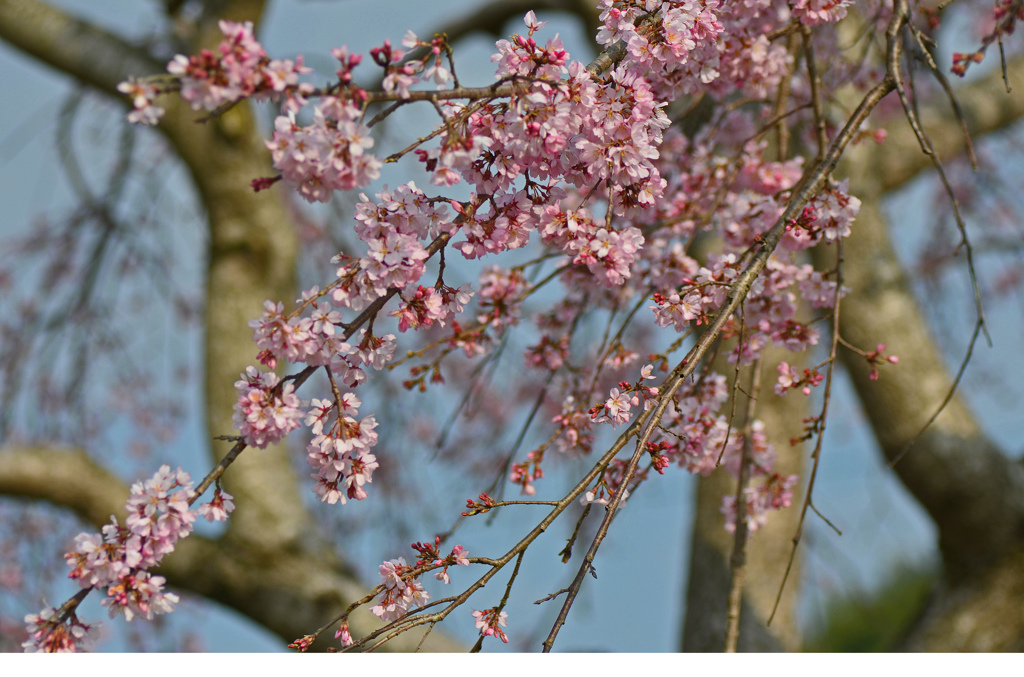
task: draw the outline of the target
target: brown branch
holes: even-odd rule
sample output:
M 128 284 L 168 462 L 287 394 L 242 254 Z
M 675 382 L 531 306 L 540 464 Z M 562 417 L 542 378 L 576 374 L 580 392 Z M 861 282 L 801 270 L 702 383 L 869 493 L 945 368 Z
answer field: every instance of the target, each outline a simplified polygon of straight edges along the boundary
M 746 515 L 746 500 L 745 491 L 749 482 L 751 460 L 753 456 L 752 447 L 752 428 L 760 385 L 762 366 L 762 359 L 757 359 L 753 367 L 751 388 L 744 419 L 744 438 L 736 487 L 735 498 L 736 513 L 733 550 L 730 559 L 731 582 L 728 600 L 727 623 L 724 652 L 735 653 L 739 643 L 742 596 L 746 574 L 748 530 Z M 742 327 L 738 345 L 743 346 Z
M 540 11 L 545 10 L 562 11 L 579 16 L 586 24 L 592 36 L 597 32 L 597 17 L 596 4 L 587 0 L 495 0 L 488 4 L 452 23 L 444 25 L 424 36 L 435 33 L 445 33 L 452 42 L 473 33 L 484 32 L 497 38 L 505 37 L 505 25 L 512 20 L 520 20 L 529 10 Z
M 839 330 L 847 342 L 864 347 L 886 342 L 888 353 L 899 357 L 899 364 L 885 370 L 878 381 L 871 380 L 872 365 L 851 350 L 839 353 L 848 370 L 883 453 L 892 462 L 918 434 L 916 445 L 894 466 L 898 476 L 936 522 L 947 570 L 954 576 L 977 570 L 1019 543 L 1024 532 L 1024 469 L 1004 456 L 983 433 L 959 394 L 944 403 L 953 385 L 941 351 L 934 340 L 908 280 L 893 249 L 879 205 L 882 193 L 878 168 L 890 157 L 888 148 L 863 148 L 847 157 L 852 188 L 864 203 L 850 236 L 844 243 L 844 275 L 852 291 L 844 298 Z M 922 434 L 927 421 L 943 405 L 942 411 Z M 830 265 L 820 257 L 824 253 L 814 252 L 819 265 Z
M 802 535 L 804 523 L 808 509 L 813 507 L 813 492 L 820 463 L 831 395 L 836 358 L 840 337 L 841 304 L 843 284 L 842 269 L 843 265 L 842 240 L 836 243 L 836 258 L 835 269 L 837 274 L 835 293 L 833 304 L 832 335 L 822 407 L 814 429 L 816 433 L 815 447 L 812 453 L 812 467 L 804 501 L 795 533 L 792 540 L 793 546 L 772 612 L 768 620 L 769 625 L 774 617 L 782 598 L 785 587 L 792 570 Z
M 966 126 L 975 137 L 1004 129 L 1024 116 L 1024 57 L 1018 57 L 1008 65 L 1008 77 L 1013 89 L 1013 94 L 1005 94 L 1001 73 L 995 72 L 974 83 L 954 88 L 954 93 L 959 103 Z M 880 174 L 882 190 L 888 192 L 898 189 L 921 172 L 932 166 L 932 160 L 921 151 L 917 136 L 900 115 L 885 122 L 888 135 L 883 145 L 885 160 L 874 169 Z M 933 150 L 941 158 L 954 158 L 965 150 L 962 128 L 955 116 L 949 116 L 952 109 L 947 96 L 920 107 L 920 126 L 930 134 Z

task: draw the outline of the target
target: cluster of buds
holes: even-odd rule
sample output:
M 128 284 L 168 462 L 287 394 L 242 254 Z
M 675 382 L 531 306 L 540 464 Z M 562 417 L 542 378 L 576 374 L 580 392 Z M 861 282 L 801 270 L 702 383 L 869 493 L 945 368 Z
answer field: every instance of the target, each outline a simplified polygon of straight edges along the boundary
M 479 496 L 477 502 L 471 499 L 467 499 L 467 511 L 460 513 L 464 516 L 471 516 L 488 512 L 492 508 L 496 506 L 496 501 L 485 492 L 482 492 Z

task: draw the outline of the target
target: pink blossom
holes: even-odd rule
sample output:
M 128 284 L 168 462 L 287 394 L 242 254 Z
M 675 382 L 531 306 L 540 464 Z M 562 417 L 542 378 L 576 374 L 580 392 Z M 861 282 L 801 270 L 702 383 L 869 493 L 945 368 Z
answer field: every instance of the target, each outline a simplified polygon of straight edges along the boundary
M 293 383 L 287 383 L 279 387 L 280 379 L 274 372 L 264 373 L 257 372 L 255 368 L 250 366 L 235 385 L 240 394 L 234 409 L 233 423 L 248 445 L 264 448 L 269 444 L 278 442 L 286 435 L 300 426 L 299 422 L 303 415 L 300 409 L 300 400 L 294 393 Z
M 375 144 L 367 127 L 361 124 L 361 110 L 350 102 L 332 97 L 325 97 L 315 106 L 312 125 L 305 127 L 296 124 L 294 112 L 275 119 L 275 133 L 267 145 L 271 152 L 275 168 L 282 172 L 285 181 L 296 187 L 301 195 L 310 202 L 327 202 L 335 190 L 348 190 L 363 186 L 379 177 L 381 161 L 367 151 Z
M 824 23 L 833 23 L 845 17 L 847 13 L 847 7 L 851 4 L 851 0 L 795 0 L 792 5 L 793 16 L 806 25 L 816 25 Z
M 176 594 L 163 592 L 165 580 L 162 576 L 153 576 L 144 570 L 136 574 L 126 576 L 107 588 L 107 598 L 100 603 L 109 608 L 110 618 L 122 613 L 129 622 L 137 615 L 143 616 L 148 620 L 152 620 L 153 616 L 171 612 L 179 599 Z
M 217 521 L 225 521 L 230 513 L 234 510 L 233 496 L 216 487 L 214 497 L 210 502 L 202 504 L 198 510 L 198 514 L 204 517 L 210 522 Z
M 770 512 L 792 505 L 793 491 L 799 479 L 796 475 L 784 477 L 776 473 L 769 476 L 763 481 L 746 488 L 743 493 L 746 505 L 745 516 L 747 527 L 752 533 L 764 525 Z M 724 497 L 721 511 L 725 517 L 727 531 L 734 532 L 736 523 L 736 500 L 734 494 Z
M 24 619 L 29 638 L 21 644 L 25 652 L 30 653 L 42 652 L 49 653 L 74 653 L 89 646 L 96 638 L 97 633 L 95 626 L 82 623 L 72 614 L 61 622 L 57 622 L 56 609 L 47 607 L 38 614 L 27 614 Z
M 386 561 L 379 567 L 381 579 L 382 595 L 377 605 L 370 610 L 385 622 L 396 620 L 407 614 L 414 607 L 421 607 L 429 601 L 430 597 L 418 580 L 409 578 L 408 572 L 413 568 L 408 566 L 402 557 L 392 560 Z
M 635 396 L 631 399 L 626 392 L 620 392 L 618 388 L 612 388 L 607 399 L 602 408 L 595 411 L 592 417 L 595 423 L 610 422 L 613 428 L 628 422 L 631 416 L 630 407 L 638 402 L 634 402 Z
M 507 627 L 507 613 L 503 611 L 499 612 L 496 607 L 485 610 L 474 610 L 472 614 L 475 620 L 475 626 L 479 629 L 482 637 L 493 636 L 501 639 L 504 643 L 508 643 L 508 638 L 505 632 L 501 630 L 499 626 Z
M 127 116 L 128 123 L 150 126 L 156 125 L 165 112 L 163 108 L 152 104 L 158 94 L 156 86 L 146 82 L 137 81 L 133 76 L 127 81 L 119 83 L 117 89 L 131 98 L 133 109 Z
M 340 640 L 342 646 L 345 647 L 353 645 L 354 641 L 350 633 L 347 620 L 343 620 L 335 634 L 335 638 Z
M 524 495 L 533 496 L 536 492 L 536 488 L 532 483 L 544 477 L 544 472 L 541 466 L 544 457 L 543 450 L 534 450 L 527 453 L 525 460 L 520 463 L 512 464 L 510 472 L 509 481 L 522 487 L 521 491 Z

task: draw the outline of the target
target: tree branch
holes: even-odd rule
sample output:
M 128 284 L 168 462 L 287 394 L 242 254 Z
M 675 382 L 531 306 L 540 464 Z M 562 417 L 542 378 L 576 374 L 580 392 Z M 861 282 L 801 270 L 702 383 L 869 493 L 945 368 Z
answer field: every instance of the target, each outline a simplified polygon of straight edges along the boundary
M 851 178 L 851 188 L 864 204 L 844 248 L 844 275 L 852 292 L 844 298 L 840 329 L 844 340 L 863 349 L 885 342 L 890 353 L 899 357 L 899 364 L 884 370 L 879 381 L 871 381 L 871 367 L 864 358 L 848 350 L 839 353 L 849 372 L 881 448 L 889 460 L 895 459 L 941 405 L 952 385 L 942 354 L 933 339 L 909 283 L 894 253 L 879 206 L 884 188 L 878 171 L 892 155 L 890 147 L 855 147 L 844 159 Z M 988 565 L 1019 543 L 1024 529 L 1024 469 L 1011 461 L 981 432 L 973 416 L 959 395 L 955 395 L 936 420 L 895 467 L 897 474 L 935 521 L 940 533 L 940 545 L 949 575 L 962 576 Z M 819 266 L 826 264 L 827 248 L 818 247 Z
M 328 548 L 309 544 L 300 550 L 254 548 L 252 543 L 239 543 L 231 538 L 215 541 L 193 534 L 180 542 L 156 571 L 176 589 L 198 594 L 240 611 L 289 642 L 306 634 L 318 621 L 332 616 L 367 593 L 352 571 Z M 99 529 L 115 514 L 123 524 L 128 487 L 78 449 L 67 450 L 41 446 L 29 446 L 0 449 L 0 495 L 44 500 L 56 506 L 68 508 Z M 421 651 L 452 651 L 465 650 L 444 634 L 436 631 L 424 642 Z M 382 624 L 366 610 L 352 617 L 352 631 L 367 635 Z M 414 633 L 396 639 L 384 647 L 386 651 L 413 651 L 423 633 Z
M 1013 92 L 1006 94 L 1001 72 L 995 71 L 985 78 L 954 90 L 968 128 L 975 137 L 1001 130 L 1024 117 L 1024 57 L 1019 57 L 1008 65 L 1007 74 Z M 921 150 L 917 137 L 903 116 L 899 116 L 884 123 L 889 135 L 882 146 L 885 156 L 873 170 L 881 174 L 880 186 L 883 193 L 898 189 L 922 171 L 932 167 L 932 161 Z M 920 107 L 919 116 L 923 127 L 930 137 L 934 150 L 939 157 L 945 159 L 956 157 L 964 151 L 964 138 L 946 97 L 942 96 Z
M 590 0 L 496 0 L 459 20 L 439 28 L 432 32 L 444 32 L 452 42 L 473 33 L 482 31 L 498 38 L 504 37 L 504 25 L 512 19 L 521 19 L 530 10 L 544 10 L 563 11 L 577 16 L 583 21 L 591 37 L 596 36 L 598 26 L 596 4 Z

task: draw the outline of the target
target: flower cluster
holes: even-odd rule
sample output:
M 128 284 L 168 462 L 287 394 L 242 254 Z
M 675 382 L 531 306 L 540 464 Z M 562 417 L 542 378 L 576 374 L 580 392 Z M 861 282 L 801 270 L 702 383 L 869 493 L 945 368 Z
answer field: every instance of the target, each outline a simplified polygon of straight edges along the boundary
M 434 579 L 442 581 L 446 584 L 450 584 L 450 578 L 448 572 L 448 567 L 453 565 L 460 566 L 469 566 L 469 552 L 461 545 L 455 545 L 449 555 L 442 557 L 439 552 L 441 539 L 438 535 L 433 543 L 413 543 L 411 547 L 420 554 L 415 566 L 430 565 L 443 568 L 434 575 Z
M 151 479 L 132 485 L 126 508 L 128 514 L 123 527 L 114 519 L 102 529 L 102 534 L 81 533 L 75 539 L 75 548 L 64 556 L 71 570 L 68 575 L 83 588 L 106 588 L 107 598 L 101 603 L 109 608 L 110 618 L 122 613 L 128 622 L 138 615 L 150 620 L 156 615 L 172 612 L 178 596 L 164 591 L 165 579 L 147 571 L 158 565 L 166 555 L 173 551 L 178 541 L 191 533 L 197 516 L 201 514 L 212 520 L 223 520 L 234 509 L 233 498 L 217 485 L 213 500 L 194 511 L 189 507 L 196 498 L 189 474 L 179 468 L 174 471 L 164 464 Z M 30 638 L 24 645 L 26 651 L 75 651 L 94 634 L 94 628 L 77 620 L 73 610 L 60 613 L 48 607 L 39 614 L 26 616 Z
M 96 639 L 97 628 L 93 625 L 83 623 L 72 613 L 63 621 L 55 608 L 47 607 L 38 614 L 29 614 L 24 617 L 29 638 L 21 644 L 26 653 L 75 653 L 85 648 Z
M 852 4 L 852 0 L 795 0 L 791 6 L 794 17 L 806 25 L 816 25 L 826 23 L 835 23 L 846 16 L 848 7 Z
M 898 364 L 899 358 L 893 355 L 883 355 L 887 344 L 878 344 L 875 350 L 867 352 L 864 356 L 867 361 L 873 366 L 869 374 L 869 379 L 873 381 L 878 380 L 879 376 L 878 367 L 887 364 Z
M 628 422 L 631 416 L 631 408 L 639 405 L 642 396 L 645 411 L 655 404 L 659 389 L 643 385 L 643 380 L 654 380 L 656 376 L 652 375 L 653 365 L 648 364 L 642 369 L 640 378 L 637 383 L 632 385 L 625 381 L 620 382 L 617 388 L 612 388 L 605 403 L 591 408 L 590 414 L 594 423 L 601 423 L 608 422 L 615 428 Z
M 129 123 L 149 126 L 156 125 L 166 111 L 161 107 L 157 106 L 153 103 L 159 93 L 158 88 L 151 83 L 136 80 L 133 76 L 127 81 L 118 84 L 117 89 L 131 98 L 133 109 L 127 116 Z
M 176 55 L 167 67 L 168 73 L 177 77 L 181 96 L 195 110 L 213 111 L 246 98 L 262 95 L 275 98 L 286 92 L 299 96 L 311 93 L 313 88 L 299 83 L 299 75 L 310 72 L 303 64 L 301 56 L 294 60 L 271 60 L 253 34 L 252 22 L 239 23 L 221 20 L 219 26 L 224 38 L 215 50 L 203 50 L 196 56 Z M 127 116 L 131 123 L 152 125 L 158 122 L 165 110 L 153 105 L 153 101 L 160 92 L 159 87 L 130 80 L 119 85 L 118 90 L 132 97 L 133 111 Z
M 814 227 L 811 235 L 819 235 L 827 242 L 834 241 L 842 237 L 847 237 L 850 233 L 850 227 L 860 209 L 861 203 L 859 199 L 849 194 L 848 189 L 849 180 L 847 179 L 832 187 L 825 189 L 809 202 L 807 208 L 813 212 Z
M 471 613 L 475 619 L 475 625 L 480 631 L 482 637 L 492 636 L 501 639 L 504 643 L 508 643 L 508 638 L 505 632 L 498 626 L 507 627 L 507 613 L 503 611 L 498 611 L 497 606 L 483 611 L 475 610 Z
M 297 124 L 294 111 L 276 118 L 273 138 L 266 143 L 271 152 L 274 166 L 288 184 L 296 188 L 301 196 L 309 202 L 327 202 L 336 190 L 349 190 L 366 185 L 379 177 L 382 162 L 368 151 L 374 144 L 368 128 L 361 123 L 362 111 L 352 101 L 333 96 L 326 96 L 315 106 L 312 124 L 305 126 Z
M 557 205 L 535 208 L 538 220 L 538 227 L 546 244 L 557 246 L 571 258 L 573 264 L 586 267 L 599 283 L 609 288 L 620 286 L 633 275 L 631 271 L 645 240 L 640 230 L 632 226 L 626 226 L 619 230 L 607 227 L 603 219 L 595 218 L 589 210 L 581 207 L 567 212 Z
M 470 516 L 485 513 L 495 506 L 496 501 L 485 492 L 482 492 L 479 496 L 477 502 L 472 499 L 467 499 L 467 512 L 460 513 L 464 516 Z
M 798 369 L 791 366 L 787 362 L 782 362 L 776 367 L 779 374 L 774 390 L 776 394 L 783 395 L 789 390 L 793 388 L 800 388 L 805 396 L 810 395 L 812 387 L 819 386 L 824 377 L 815 369 L 810 369 L 804 368 L 802 376 L 798 374 Z
M 560 432 L 556 442 L 556 449 L 562 452 L 577 450 L 585 454 L 591 451 L 594 438 L 589 432 L 592 428 L 593 421 L 592 416 L 588 414 L 574 396 L 568 395 L 563 402 L 561 413 L 552 418 L 552 422 L 558 424 L 560 428 Z
M 174 473 L 165 465 L 151 479 L 133 485 L 127 507 L 129 515 L 123 528 L 115 521 L 104 527 L 102 535 L 83 533 L 76 537 L 74 550 L 65 556 L 71 571 L 68 577 L 78 581 L 83 588 L 104 587 L 108 589 L 108 598 L 103 604 L 109 606 L 111 618 L 120 612 L 130 621 L 136 613 L 151 618 L 154 614 L 170 612 L 178 596 L 162 591 L 164 579 L 144 571 L 155 566 L 175 547 L 177 541 L 191 532 L 197 514 L 189 508 L 192 485 L 188 474 L 179 469 Z
M 286 435 L 300 426 L 299 422 L 302 417 L 299 398 L 294 394 L 294 386 L 290 383 L 281 384 L 280 378 L 272 372 L 260 373 L 251 365 L 234 385 L 239 394 L 239 398 L 234 408 L 233 422 L 247 445 L 253 446 L 263 449 L 269 444 L 277 443 Z
M 192 485 L 189 475 L 180 469 L 173 471 L 165 464 L 151 479 L 133 484 L 127 507 L 128 515 L 124 528 L 115 521 L 103 528 L 102 535 L 83 533 L 76 537 L 74 550 L 65 556 L 71 570 L 69 577 L 78 581 L 82 588 L 107 588 L 108 598 L 102 603 L 109 607 L 110 617 L 122 612 L 128 621 L 138 614 L 150 619 L 156 614 L 171 612 L 178 599 L 176 595 L 162 592 L 165 578 L 151 575 L 147 570 L 156 566 L 175 546 L 178 540 L 191 533 L 197 514 L 190 509 Z M 226 510 L 222 502 L 232 498 L 223 493 L 221 507 Z
M 443 233 L 450 234 L 452 217 L 447 210 L 447 202 L 428 198 L 412 181 L 393 190 L 385 186 L 374 201 L 361 193 L 355 216 L 355 232 L 368 247 L 368 254 L 355 260 L 340 255 L 333 260 L 340 264 L 337 270 L 338 282 L 332 290 L 332 299 L 337 307 L 360 310 L 393 288 L 403 289 L 418 284 L 425 271 L 425 262 L 429 255 L 423 244 L 424 238 L 435 238 Z M 472 292 L 462 287 L 457 295 L 439 287 L 443 308 L 437 310 L 438 317 L 446 319 L 462 311 Z
M 997 0 L 992 17 L 994 21 L 991 31 L 984 36 L 978 50 L 966 53 L 954 53 L 952 72 L 963 77 L 971 64 L 981 62 L 988 47 L 1001 40 L 1003 36 L 1012 34 L 1018 20 L 1024 20 L 1024 2 L 1020 0 Z
M 477 319 L 480 323 L 489 327 L 499 334 L 505 328 L 518 323 L 521 304 L 521 297 L 528 288 L 528 283 L 519 270 L 506 271 L 497 266 L 492 266 L 481 274 L 478 294 L 480 301 Z
M 433 81 L 439 89 L 444 88 L 452 78 L 452 74 L 442 62 L 442 54 L 448 45 L 445 36 L 436 36 L 429 42 L 421 41 L 412 30 L 407 30 L 402 42 L 404 48 L 411 50 L 421 46 L 430 48 L 427 55 L 418 59 L 407 58 L 406 52 L 392 47 L 390 41 L 385 40 L 383 47 L 371 49 L 371 56 L 377 65 L 381 66 L 386 71 L 382 86 L 385 92 L 396 92 L 404 97 L 408 96 L 410 87 L 420 82 L 421 78 Z
M 331 504 L 340 503 L 345 504 L 347 499 L 362 500 L 368 497 L 364 485 L 372 482 L 372 474 L 379 466 L 374 455 L 369 451 L 377 444 L 376 421 L 373 415 L 367 416 L 357 421 L 355 417 L 361 404 L 360 398 L 351 393 L 345 393 L 338 402 L 314 399 L 305 420 L 306 425 L 311 427 L 314 437 L 307 447 L 307 463 L 317 471 L 311 475 L 315 480 L 314 491 L 322 501 Z
M 719 36 L 724 29 L 716 14 L 720 5 L 716 0 L 700 3 L 689 0 L 678 1 L 636 0 L 630 2 L 602 1 L 599 7 L 603 24 L 596 38 L 600 44 L 610 45 L 621 40 L 627 44 L 627 56 L 623 63 L 623 67 L 649 76 L 657 96 L 662 100 L 672 100 L 696 91 L 719 77 Z
M 544 477 L 544 472 L 540 465 L 543 459 L 543 453 L 535 450 L 528 453 L 524 461 L 520 463 L 516 463 L 511 466 L 509 476 L 509 481 L 520 486 L 522 494 L 529 496 L 536 495 L 536 488 L 533 482 Z
M 737 257 L 731 253 L 714 259 L 710 268 L 701 266 L 695 279 L 684 279 L 685 286 L 682 290 L 666 295 L 657 292 L 651 297 L 655 304 L 647 307 L 653 310 L 656 324 L 662 327 L 672 326 L 677 331 L 685 331 L 693 320 L 698 325 L 705 323 L 709 312 L 715 311 L 725 303 L 727 289 L 739 274 L 739 267 Z M 761 289 L 756 287 L 751 290 L 751 297 Z
M 301 58 L 294 62 L 287 60 L 269 60 L 263 48 L 253 35 L 253 26 L 251 22 L 240 23 L 221 21 L 219 26 L 224 38 L 215 51 L 203 50 L 199 55 L 190 57 L 178 54 L 168 65 L 168 72 L 179 77 L 181 85 L 181 97 L 195 109 L 215 110 L 220 107 L 263 92 L 281 92 L 298 84 L 298 75 L 311 71 L 302 65 Z
M 580 498 L 580 504 L 586 506 L 592 504 L 607 506 L 611 503 L 621 487 L 628 462 L 621 459 L 613 459 L 595 487 L 585 492 Z M 625 489 L 618 507 L 623 509 L 630 494 L 629 490 Z
M 396 620 L 408 613 L 414 607 L 421 607 L 429 601 L 430 596 L 412 573 L 413 567 L 408 566 L 402 557 L 384 562 L 378 569 L 382 580 L 380 586 L 383 595 L 376 606 L 372 607 L 371 611 L 385 622 Z

